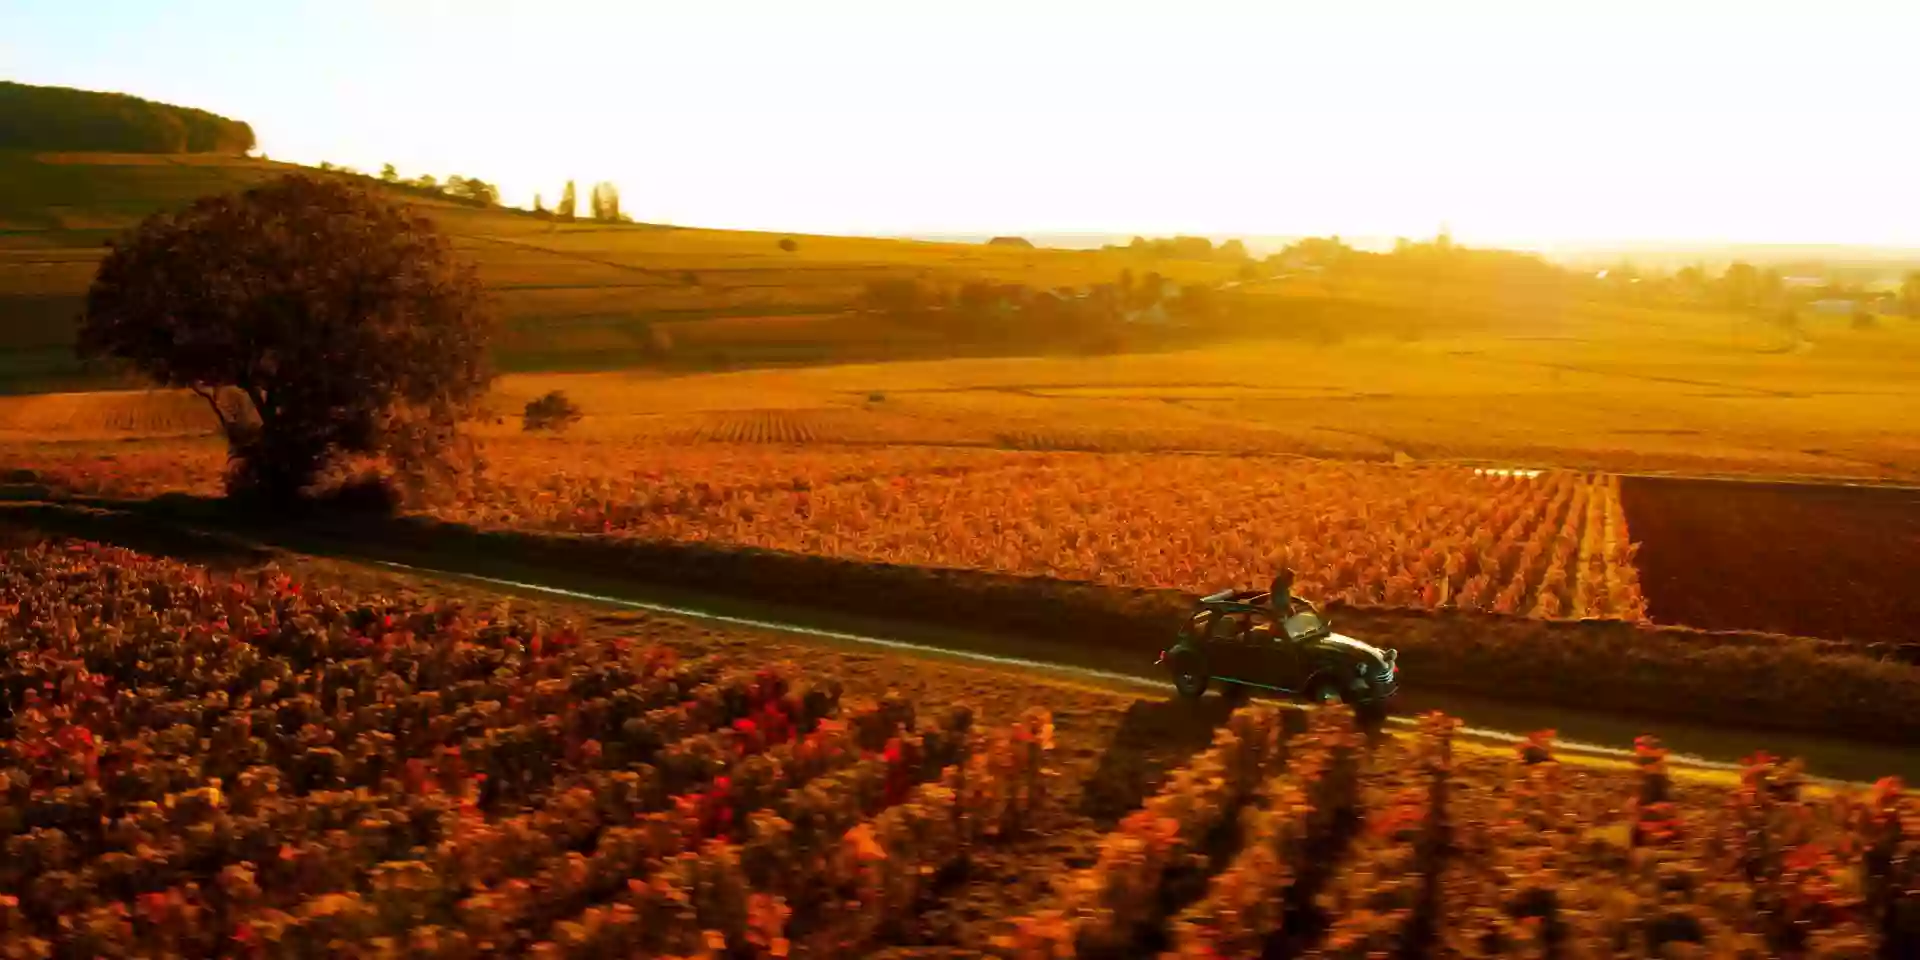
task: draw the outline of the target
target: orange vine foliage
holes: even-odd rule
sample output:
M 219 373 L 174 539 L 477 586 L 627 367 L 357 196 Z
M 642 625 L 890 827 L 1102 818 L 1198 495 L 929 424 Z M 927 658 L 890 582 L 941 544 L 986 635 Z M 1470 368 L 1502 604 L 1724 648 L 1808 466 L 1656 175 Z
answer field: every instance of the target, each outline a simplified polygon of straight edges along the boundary
M 493 438 L 484 445 L 485 473 L 417 509 L 438 518 L 487 527 L 748 546 L 863 561 L 979 570 L 1135 587 L 1207 591 L 1221 586 L 1263 584 L 1281 564 L 1293 568 L 1301 595 L 1359 605 L 1472 609 L 1548 618 L 1602 617 L 1644 621 L 1647 616 L 1616 480 L 1562 472 L 1513 472 L 1290 459 L 1159 454 L 1034 453 L 939 447 L 787 447 L 717 444 L 667 446 L 587 439 Z M 169 464 L 144 451 L 131 459 L 59 458 L 27 462 L 46 483 L 87 493 L 147 496 L 170 488 L 209 492 L 219 473 L 204 448 L 192 459 Z
M 1572 474 L 1498 475 L 1450 467 L 1398 467 L 1344 462 L 1142 454 L 1020 454 L 899 448 L 863 453 L 698 447 L 679 450 L 664 460 L 570 459 L 489 452 L 492 476 L 477 501 L 445 507 L 443 516 L 478 523 L 689 542 L 725 543 L 880 562 L 982 570 L 1129 586 L 1195 590 L 1263 582 L 1282 564 L 1292 567 L 1304 595 L 1352 603 L 1433 608 L 1449 606 L 1540 616 L 1646 618 L 1614 480 Z

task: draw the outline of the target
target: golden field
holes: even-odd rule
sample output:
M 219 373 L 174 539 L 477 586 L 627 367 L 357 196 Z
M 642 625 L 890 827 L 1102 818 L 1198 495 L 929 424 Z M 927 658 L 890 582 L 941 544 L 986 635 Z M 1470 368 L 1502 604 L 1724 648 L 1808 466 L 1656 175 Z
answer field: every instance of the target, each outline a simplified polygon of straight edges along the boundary
M 1733 333 L 1709 320 L 1674 315 L 1665 324 L 1626 332 L 1598 325 L 1556 327 L 1536 338 L 1483 336 L 1414 341 L 1376 340 L 1327 345 L 1269 342 L 1166 353 L 1096 357 L 990 358 L 842 365 L 673 376 L 645 370 L 588 374 L 520 374 L 501 377 L 490 405 L 496 421 L 476 426 L 486 440 L 624 458 L 645 455 L 624 447 L 657 443 L 893 444 L 1113 452 L 1189 451 L 1378 460 L 1454 461 L 1603 470 L 1920 479 L 1920 388 L 1907 373 L 1920 359 L 1920 328 L 1814 331 L 1810 349 L 1795 353 L 1750 332 Z M 0 398 L 0 442 L 12 445 L 211 434 L 212 420 L 180 394 L 112 392 Z M 561 439 L 522 435 L 518 413 L 528 400 L 555 388 L 576 400 L 586 417 Z
M 1747 473 L 1914 479 L 1920 475 L 1920 391 L 1908 373 L 1920 359 L 1920 325 L 1892 319 L 1876 330 L 1850 330 L 1843 319 L 1810 319 L 1797 338 L 1752 318 L 1597 302 L 1561 284 L 1495 280 L 1411 281 L 1379 273 L 1238 280 L 1234 263 L 1103 252 L 804 236 L 787 252 L 780 234 L 546 221 L 520 212 L 401 194 L 437 221 L 476 262 L 504 317 L 496 358 L 504 370 L 483 435 L 495 441 L 518 435 L 518 409 L 547 390 L 566 390 L 587 414 L 564 442 L 683 443 L 920 444 L 1042 451 L 1199 452 L 1558 466 L 1589 471 Z M 21 189 L 0 194 L 0 385 L 0 444 L 174 438 L 209 432 L 211 423 L 189 398 L 169 393 L 25 394 L 75 377 L 94 385 L 71 357 L 72 318 L 107 239 L 150 213 L 301 168 L 242 157 L 0 153 L 0 176 Z M 852 310 L 869 280 L 914 278 L 941 287 L 977 280 L 1045 287 L 1113 282 L 1121 273 L 1159 271 L 1175 282 L 1233 286 L 1249 341 L 1125 355 L 921 359 L 850 363 L 845 358 L 944 352 L 927 325 Z M 662 369 L 661 344 L 677 365 L 761 364 L 762 369 L 693 374 Z M 590 367 L 614 372 L 543 372 Z

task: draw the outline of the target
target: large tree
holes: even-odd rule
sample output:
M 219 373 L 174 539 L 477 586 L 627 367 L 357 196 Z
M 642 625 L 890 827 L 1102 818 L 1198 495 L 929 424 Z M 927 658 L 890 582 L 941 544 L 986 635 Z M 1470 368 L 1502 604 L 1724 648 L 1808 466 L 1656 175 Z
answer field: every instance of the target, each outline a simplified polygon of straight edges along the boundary
M 574 181 L 568 180 L 565 185 L 558 204 L 555 209 L 556 218 L 563 221 L 571 221 L 575 219 L 577 212 L 577 203 L 575 185 Z
M 233 461 L 228 490 L 283 503 L 303 493 L 342 454 L 373 454 L 414 460 L 442 449 L 491 382 L 487 343 L 493 327 L 478 278 L 431 222 L 389 202 L 369 187 L 333 178 L 294 174 L 241 193 L 206 198 L 179 212 L 153 215 L 112 246 L 88 294 L 77 345 L 84 357 L 121 359 L 164 385 L 189 389 L 207 400 L 226 432 Z

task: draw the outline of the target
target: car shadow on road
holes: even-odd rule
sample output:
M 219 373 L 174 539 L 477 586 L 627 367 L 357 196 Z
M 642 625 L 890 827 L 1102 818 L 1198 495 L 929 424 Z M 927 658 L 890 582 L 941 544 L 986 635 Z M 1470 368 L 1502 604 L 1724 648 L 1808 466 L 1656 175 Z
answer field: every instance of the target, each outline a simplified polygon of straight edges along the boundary
M 1182 698 L 1136 699 L 1129 705 L 1097 768 L 1083 786 L 1081 811 L 1107 830 L 1144 801 L 1159 785 L 1169 770 L 1185 765 L 1193 754 L 1210 746 L 1216 729 L 1225 723 L 1239 703 L 1225 697 L 1215 696 L 1189 700 Z

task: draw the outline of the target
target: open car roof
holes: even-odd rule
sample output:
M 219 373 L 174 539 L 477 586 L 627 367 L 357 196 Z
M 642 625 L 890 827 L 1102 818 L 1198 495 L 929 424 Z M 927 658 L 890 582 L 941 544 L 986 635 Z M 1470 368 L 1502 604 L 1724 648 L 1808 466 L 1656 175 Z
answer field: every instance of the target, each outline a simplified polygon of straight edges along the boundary
M 1201 598 L 1196 606 L 1213 610 L 1244 611 L 1262 610 L 1266 608 L 1271 595 L 1271 591 L 1246 591 L 1226 590 Z

